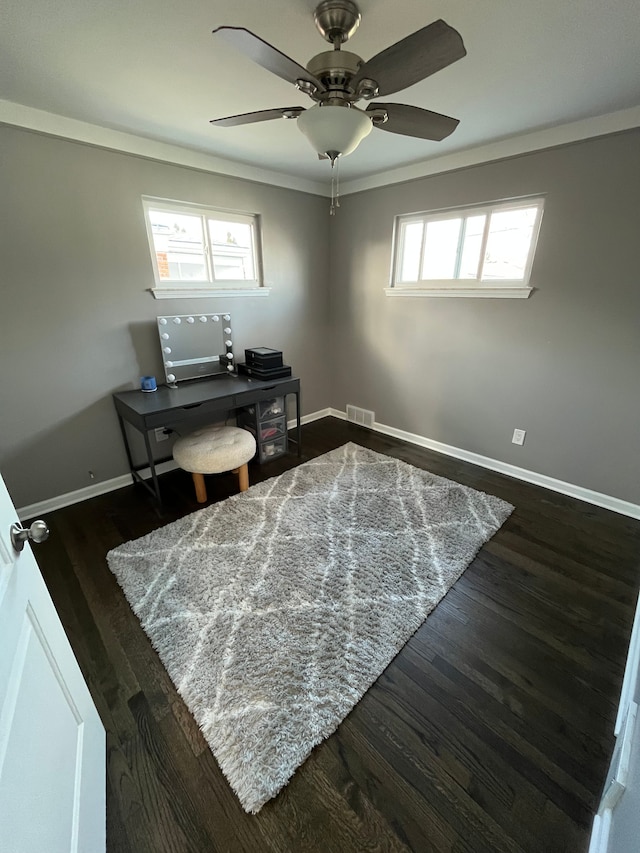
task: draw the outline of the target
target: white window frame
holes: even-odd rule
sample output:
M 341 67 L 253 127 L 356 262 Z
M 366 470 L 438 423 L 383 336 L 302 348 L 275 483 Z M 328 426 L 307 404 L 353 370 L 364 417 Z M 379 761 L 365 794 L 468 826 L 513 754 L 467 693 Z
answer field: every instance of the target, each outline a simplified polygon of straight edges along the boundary
M 391 276 L 389 287 L 385 288 L 385 295 L 392 297 L 441 297 L 528 298 L 533 289 L 529 283 L 541 222 L 544 205 L 544 196 L 534 196 L 488 203 L 460 208 L 453 208 L 395 216 Z M 406 225 L 420 221 L 425 227 L 428 222 L 456 218 L 465 218 L 484 214 L 486 218 L 478 271 L 480 276 L 491 215 L 495 212 L 537 206 L 537 211 L 523 279 L 503 280 L 461 279 L 455 278 L 438 280 L 426 279 L 408 282 L 400 280 L 403 258 L 403 239 Z M 423 232 L 423 251 L 426 226 Z M 462 242 L 457 249 L 460 254 Z M 419 270 L 423 265 L 420 258 Z
M 142 196 L 142 202 L 155 284 L 150 290 L 156 299 L 214 296 L 269 296 L 270 288 L 263 286 L 259 215 L 250 213 L 244 213 L 173 200 Z M 205 261 L 207 267 L 208 279 L 199 281 L 160 278 L 149 210 L 164 210 L 179 214 L 184 214 L 201 217 L 203 226 Z M 239 222 L 250 225 L 251 230 L 253 263 L 256 278 L 251 280 L 225 279 L 215 279 L 212 248 L 209 243 L 209 233 L 207 221 L 212 219 L 227 222 Z

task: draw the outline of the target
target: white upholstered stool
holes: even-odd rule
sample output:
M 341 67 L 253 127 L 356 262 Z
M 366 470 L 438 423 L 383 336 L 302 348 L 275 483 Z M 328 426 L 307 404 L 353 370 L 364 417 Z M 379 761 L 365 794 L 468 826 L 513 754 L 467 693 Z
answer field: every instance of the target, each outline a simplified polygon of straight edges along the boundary
M 235 427 L 206 426 L 178 439 L 173 446 L 173 457 L 179 467 L 192 473 L 198 502 L 204 502 L 208 499 L 203 475 L 231 471 L 238 474 L 240 491 L 246 491 L 249 486 L 247 462 L 255 455 L 256 449 L 255 438 L 249 431 Z

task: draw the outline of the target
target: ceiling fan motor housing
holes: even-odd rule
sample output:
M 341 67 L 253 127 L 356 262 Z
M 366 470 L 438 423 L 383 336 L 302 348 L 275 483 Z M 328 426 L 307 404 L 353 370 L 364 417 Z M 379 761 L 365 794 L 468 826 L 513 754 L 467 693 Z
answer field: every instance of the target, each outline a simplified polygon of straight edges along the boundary
M 350 0 L 324 0 L 317 7 L 314 13 L 314 19 L 318 30 L 323 37 L 332 44 L 337 45 L 344 43 L 354 34 L 360 24 L 361 16 L 357 6 Z
M 351 95 L 355 92 L 351 85 L 351 81 L 356 75 L 362 63 L 362 59 L 358 55 L 345 51 L 326 51 L 313 57 L 307 65 L 307 70 L 323 83 L 329 94 L 336 91 L 343 91 Z

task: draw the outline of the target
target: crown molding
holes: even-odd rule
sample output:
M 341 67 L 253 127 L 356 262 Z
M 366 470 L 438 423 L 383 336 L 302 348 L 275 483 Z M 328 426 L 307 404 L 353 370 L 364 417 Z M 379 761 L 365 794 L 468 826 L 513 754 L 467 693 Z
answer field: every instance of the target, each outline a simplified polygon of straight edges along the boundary
M 0 123 L 95 146 L 230 177 L 234 177 L 322 196 L 330 196 L 330 187 L 325 183 L 293 176 L 230 160 L 195 150 L 111 129 L 0 99 Z M 342 182 L 341 192 L 343 196 L 528 153 L 640 127 L 640 106 L 508 138 L 497 142 L 471 148 L 368 176 Z
M 406 182 L 433 175 L 568 144 L 600 136 L 607 135 L 640 127 L 640 106 L 590 118 L 508 138 L 497 142 L 475 147 L 362 178 L 341 183 L 341 196 L 394 184 Z
M 120 152 L 200 170 L 229 177 L 233 177 L 323 196 L 329 194 L 325 184 L 230 160 L 195 150 L 111 129 L 0 99 L 0 123 L 44 134 Z

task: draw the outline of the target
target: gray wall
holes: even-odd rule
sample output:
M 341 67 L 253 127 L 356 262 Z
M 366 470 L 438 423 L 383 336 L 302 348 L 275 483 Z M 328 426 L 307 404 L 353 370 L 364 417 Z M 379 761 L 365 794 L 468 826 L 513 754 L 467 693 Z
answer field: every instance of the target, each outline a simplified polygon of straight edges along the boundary
M 375 411 L 376 421 L 634 503 L 640 503 L 640 264 L 638 259 L 640 174 L 640 131 L 633 131 L 344 197 L 333 231 L 331 311 L 334 323 L 334 348 L 345 368 L 334 370 L 333 405 L 342 410 L 349 403 Z M 536 289 L 529 299 L 389 298 L 382 293 L 389 279 L 393 217 L 397 214 L 545 193 L 546 204 L 531 283 Z M 517 447 L 510 442 L 514 427 L 528 430 L 524 447 Z
M 327 199 L 245 181 L 222 177 L 5 127 L 0 128 L 2 227 L 0 231 L 3 391 L 0 415 L 0 467 L 18 507 L 90 485 L 89 469 L 99 482 L 126 473 L 127 467 L 111 399 L 112 391 L 134 386 L 143 373 L 162 375 L 155 326 L 156 314 L 231 310 L 238 351 L 253 344 L 281 347 L 303 383 L 303 412 L 350 403 L 374 410 L 378 422 L 640 504 L 639 431 L 640 293 L 637 258 L 640 132 L 634 131 L 342 198 L 338 216 L 329 218 Z M 532 280 L 536 290 L 529 300 L 467 299 L 389 299 L 383 295 L 390 268 L 393 216 L 402 213 L 545 192 L 546 206 Z M 155 301 L 146 290 L 153 280 L 139 197 L 145 194 L 251 211 L 262 214 L 265 276 L 274 286 L 269 298 Z M 528 430 L 522 449 L 510 443 L 514 426 Z M 326 362 L 331 341 L 335 363 Z
M 163 375 L 155 319 L 158 314 L 229 310 L 232 314 L 236 351 L 258 344 L 280 348 L 302 382 L 304 411 L 314 411 L 329 405 L 329 373 L 323 353 L 329 336 L 326 246 L 328 242 L 329 219 L 324 198 L 169 165 L 2 126 L 0 130 L 2 226 L 0 232 L 2 406 L 0 413 L 0 467 L 16 506 L 23 506 L 90 485 L 89 469 L 99 482 L 126 473 L 127 465 L 111 397 L 114 391 L 137 386 L 141 374 Z M 143 194 L 258 213 L 262 216 L 264 272 L 273 289 L 269 297 L 155 300 L 146 289 L 154 284 L 141 204 Z

